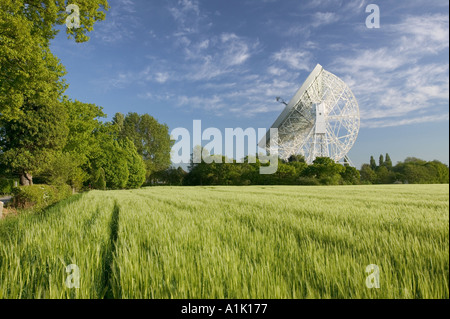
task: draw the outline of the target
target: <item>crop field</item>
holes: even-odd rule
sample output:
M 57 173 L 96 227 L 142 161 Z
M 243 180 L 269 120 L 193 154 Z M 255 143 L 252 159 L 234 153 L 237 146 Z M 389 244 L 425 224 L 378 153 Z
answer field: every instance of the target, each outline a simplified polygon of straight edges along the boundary
M 119 191 L 95 191 L 76 195 L 39 213 L 27 213 L 0 221 L 0 298 L 287 298 L 449 298 L 449 185 L 385 185 L 375 186 L 300 187 L 290 186 L 212 187 L 158 187 Z M 367 265 L 376 265 L 379 270 L 379 288 L 368 288 L 365 281 L 375 273 L 366 272 Z M 70 264 L 78 267 L 79 288 L 69 288 L 67 278 L 73 274 L 65 269 Z

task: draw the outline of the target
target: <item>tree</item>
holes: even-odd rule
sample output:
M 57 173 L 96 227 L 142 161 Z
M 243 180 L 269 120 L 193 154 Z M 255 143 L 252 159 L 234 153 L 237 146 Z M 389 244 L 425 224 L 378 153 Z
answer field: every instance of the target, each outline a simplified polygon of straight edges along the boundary
M 383 166 L 384 164 L 384 158 L 382 154 L 381 154 L 379 158 L 379 167 Z
M 44 170 L 46 165 L 64 148 L 68 134 L 68 128 L 66 124 L 67 114 L 61 104 L 57 99 L 58 92 L 55 89 L 53 99 L 48 99 L 45 97 L 38 97 L 26 101 L 22 107 L 22 116 L 14 119 L 7 120 L 3 117 L 0 121 L 1 160 L 8 168 L 11 173 L 19 175 L 21 185 L 33 185 L 33 175 L 38 174 Z
M 376 170 L 377 166 L 376 162 L 373 156 L 371 156 L 370 159 L 370 168 L 374 171 Z
M 377 167 L 376 173 L 377 177 L 376 182 L 378 184 L 390 184 L 394 182 L 395 180 L 395 175 L 394 173 L 389 171 L 385 165 L 384 165 Z
M 355 185 L 359 184 L 360 180 L 360 172 L 354 167 L 347 165 L 344 170 L 340 174 L 342 177 L 344 183 L 350 185 Z
M 349 161 L 348 163 L 347 157 L 344 157 L 344 165 L 343 163 L 344 167 L 346 167 L 350 166 Z
M 92 184 L 92 187 L 95 189 L 105 190 L 106 188 L 106 181 L 105 172 L 103 168 L 101 167 L 98 169 L 97 169 L 94 175 L 94 180 Z
M 280 185 L 291 185 L 295 183 L 296 172 L 295 167 L 281 162 L 279 160 L 277 172 L 274 174 L 270 175 L 270 176 L 272 180 L 271 184 Z
M 419 183 L 423 184 L 434 183 L 448 183 L 448 174 L 449 170 L 447 165 L 435 160 L 436 161 L 428 162 L 417 158 L 411 157 L 407 157 L 404 162 L 400 162 L 394 167 L 394 171 L 397 173 L 398 179 L 402 180 L 405 183 L 409 183 L 414 184 Z
M 111 139 L 102 143 L 102 151 L 97 153 L 95 157 L 92 161 L 93 162 L 94 172 L 103 169 L 105 174 L 106 187 L 110 189 L 123 189 L 127 186 L 129 175 L 127 155 L 125 151 L 122 149 L 117 141 Z M 95 179 L 93 181 L 94 184 Z
M 70 178 L 65 182 L 78 189 L 89 180 L 89 172 L 91 168 L 90 158 L 92 153 L 101 150 L 100 138 L 98 133 L 102 125 L 99 119 L 107 116 L 103 113 L 102 108 L 93 104 L 83 103 L 76 100 L 72 101 L 65 97 L 63 102 L 68 115 L 67 124 L 69 131 L 66 144 L 63 149 L 64 153 L 71 157 L 72 170 L 73 174 L 76 178 Z
M 62 95 L 67 87 L 61 77 L 66 73 L 63 67 L 49 49 L 50 40 L 58 33 L 56 26 L 63 24 L 67 15 L 64 1 L 41 0 L 2 0 L 0 4 L 0 146 L 1 160 L 10 172 L 20 175 L 21 185 L 32 185 L 33 175 L 43 172 L 52 159 L 59 156 L 65 143 L 68 129 L 65 121 L 67 114 L 62 102 Z M 108 9 L 107 0 L 77 0 L 80 10 L 81 28 L 67 30 L 68 35 L 78 42 L 88 41 L 87 33 L 96 21 L 104 19 L 104 12 L 99 11 L 100 8 Z
M 372 184 L 376 183 L 377 176 L 376 174 L 369 164 L 363 164 L 361 168 L 360 173 L 361 181 L 365 183 L 369 183 Z
M 308 166 L 306 162 L 292 162 L 288 164 L 295 168 L 295 177 L 297 178 L 301 177 L 305 170 L 306 170 Z
M 57 26 L 64 24 L 68 15 L 66 11 L 66 1 L 44 0 L 1 0 L 0 5 L 0 66 L 0 115 L 4 120 L 15 119 L 23 115 L 22 105 L 37 96 L 46 99 L 52 98 L 54 81 L 47 80 L 54 77 L 53 69 L 48 67 L 49 49 L 50 40 L 54 38 L 58 32 Z M 105 18 L 105 13 L 101 11 L 109 8 L 106 0 L 78 0 L 74 1 L 68 0 L 69 4 L 75 2 L 80 7 L 80 28 L 65 29 L 70 39 L 74 38 L 76 42 L 84 42 L 88 40 L 86 33 L 93 30 L 93 26 L 96 22 Z
M 120 132 L 122 132 L 124 126 L 124 122 L 125 118 L 123 114 L 119 112 L 118 113 L 117 112 L 113 118 L 112 123 L 112 124 L 115 128 L 118 134 L 120 134 Z
M 181 167 L 176 168 L 172 167 L 171 167 L 166 170 L 158 173 L 158 177 L 164 184 L 174 186 L 179 186 L 183 185 L 184 178 L 185 178 L 188 173 L 184 171 Z
M 391 170 L 393 166 L 392 161 L 388 153 L 386 153 L 384 164 L 388 169 L 389 170 Z
M 446 165 L 437 160 L 433 160 L 435 161 L 429 162 L 427 164 L 433 172 L 436 177 L 436 179 L 437 183 L 448 184 L 449 182 L 449 167 Z
M 136 113 L 127 113 L 123 122 L 123 127 L 118 135 L 123 138 L 128 138 L 133 142 L 136 147 L 138 152 L 143 158 L 146 165 L 147 175 L 148 179 L 153 173 L 167 169 L 171 164 L 170 152 L 174 141 L 170 140 L 169 130 L 167 124 L 161 124 L 151 116 L 147 114 L 140 115 Z
M 137 188 L 141 187 L 145 180 L 146 175 L 145 164 L 142 158 L 138 153 L 133 143 L 127 138 L 119 141 L 119 145 L 123 150 L 125 152 L 128 166 L 128 170 L 129 174 L 127 183 L 125 188 Z
M 289 163 L 299 162 L 302 163 L 306 163 L 305 157 L 302 155 L 296 154 L 298 155 L 291 155 L 288 160 Z
M 313 164 L 308 167 L 305 173 L 309 177 L 313 177 L 317 178 L 320 182 L 322 184 L 330 185 L 339 183 L 341 179 L 340 173 L 344 171 L 344 167 L 341 165 L 335 162 L 331 159 L 327 157 L 317 157 L 313 162 Z

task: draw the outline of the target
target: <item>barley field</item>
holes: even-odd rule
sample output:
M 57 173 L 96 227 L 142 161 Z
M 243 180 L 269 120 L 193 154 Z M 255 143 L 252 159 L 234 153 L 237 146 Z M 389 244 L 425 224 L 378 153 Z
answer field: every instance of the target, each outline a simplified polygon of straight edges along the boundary
M 0 221 L 0 298 L 208 298 L 449 298 L 449 185 L 380 185 L 373 186 L 300 187 L 288 186 L 214 187 L 158 187 L 118 191 L 95 191 L 76 195 L 39 213 L 27 213 Z M 67 265 L 77 265 L 79 277 L 79 289 L 67 286 Z M 374 274 L 365 272 L 368 265 L 376 265 L 379 270 L 379 288 L 367 288 L 366 279 Z

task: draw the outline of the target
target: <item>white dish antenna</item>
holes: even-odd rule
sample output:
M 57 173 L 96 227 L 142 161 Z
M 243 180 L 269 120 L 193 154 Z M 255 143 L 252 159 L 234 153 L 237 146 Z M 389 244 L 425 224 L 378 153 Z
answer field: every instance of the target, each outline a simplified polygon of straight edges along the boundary
M 278 153 L 280 158 L 286 160 L 292 155 L 302 154 L 310 165 L 316 157 L 328 157 L 337 162 L 345 159 L 351 164 L 347 154 L 356 141 L 360 126 L 360 117 L 358 103 L 351 90 L 340 78 L 325 70 L 318 64 L 291 100 L 274 123 L 271 128 L 278 128 Z M 270 149 L 270 129 L 259 143 L 260 147 Z

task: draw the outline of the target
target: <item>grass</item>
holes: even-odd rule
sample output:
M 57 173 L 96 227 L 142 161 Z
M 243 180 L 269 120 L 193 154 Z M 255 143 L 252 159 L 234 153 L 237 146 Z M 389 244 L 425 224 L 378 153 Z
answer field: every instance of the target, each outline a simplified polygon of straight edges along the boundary
M 296 187 L 289 186 L 215 187 L 160 187 L 121 191 L 94 191 L 68 200 L 52 207 L 41 214 L 28 214 L 0 221 L 0 298 L 449 298 L 449 185 L 389 185 L 383 186 Z M 81 280 L 79 289 L 68 289 L 64 283 L 67 276 L 65 266 L 75 263 L 80 269 Z M 375 263 L 380 269 L 380 289 L 366 288 L 366 266 Z

